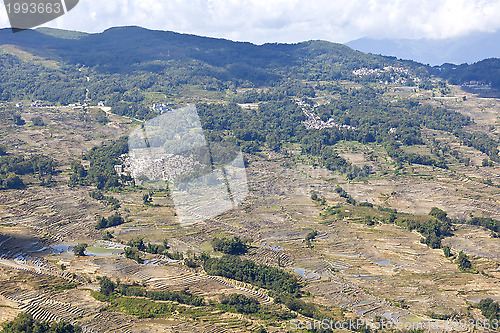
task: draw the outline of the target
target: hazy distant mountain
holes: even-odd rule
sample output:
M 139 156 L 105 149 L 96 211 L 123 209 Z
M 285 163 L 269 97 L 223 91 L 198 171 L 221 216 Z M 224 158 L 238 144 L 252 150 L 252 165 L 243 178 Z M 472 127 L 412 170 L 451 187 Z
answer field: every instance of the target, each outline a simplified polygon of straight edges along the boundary
M 425 64 L 436 65 L 440 65 L 444 63 L 452 63 L 457 64 L 468 63 L 470 64 L 488 58 L 500 58 L 500 31 L 495 33 L 478 33 L 465 37 L 441 40 L 420 39 L 416 40 L 406 39 L 394 39 L 396 40 L 384 39 L 380 40 L 365 38 L 358 39 L 347 43 L 351 48 L 367 53 L 379 54 L 417 61 Z

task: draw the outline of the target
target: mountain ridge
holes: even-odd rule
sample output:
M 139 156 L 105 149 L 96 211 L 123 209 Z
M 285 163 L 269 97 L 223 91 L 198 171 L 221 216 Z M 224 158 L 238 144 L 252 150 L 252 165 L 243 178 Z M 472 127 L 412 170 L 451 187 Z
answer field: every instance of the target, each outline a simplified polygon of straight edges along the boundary
M 186 85 L 210 91 L 234 91 L 239 88 L 274 87 L 278 85 L 285 89 L 309 91 L 311 82 L 318 84 L 325 81 L 346 80 L 356 82 L 376 83 L 383 79 L 374 74 L 397 69 L 404 76 L 400 81 L 411 82 L 412 77 L 428 78 L 432 75 L 453 78 L 458 85 L 465 80 L 490 81 L 495 88 L 500 85 L 492 74 L 500 70 L 500 61 L 488 62 L 475 67 L 461 66 L 444 71 L 410 60 L 400 60 L 394 57 L 368 54 L 353 49 L 346 45 L 318 40 L 313 40 L 292 44 L 271 43 L 259 45 L 246 42 L 184 34 L 170 31 L 152 30 L 136 26 L 112 27 L 100 33 L 85 34 L 61 30 L 28 30 L 13 34 L 10 29 L 0 30 L 0 45 L 11 45 L 34 56 L 26 55 L 25 59 L 41 59 L 78 81 L 85 78 L 80 70 L 85 66 L 87 75 L 93 75 L 95 79 L 88 88 L 92 97 L 99 100 L 112 100 L 117 103 L 125 91 L 129 91 L 126 101 L 136 101 L 145 97 L 137 91 L 147 90 L 174 93 Z M 36 66 L 29 68 L 13 59 L 3 59 L 6 80 L 13 76 L 19 76 L 20 66 L 25 66 L 26 74 L 32 77 L 40 76 L 45 78 L 36 82 L 36 86 L 29 89 L 29 93 L 44 99 L 44 91 L 51 91 L 50 101 L 75 101 L 77 93 L 70 93 L 72 97 L 63 96 L 52 87 L 45 77 L 57 77 L 61 72 L 42 73 Z M 26 90 L 27 85 L 20 78 L 16 87 L 5 84 L 3 93 L 8 100 Z M 383 73 L 384 81 L 395 79 L 388 73 Z M 356 72 L 362 70 L 362 75 Z
M 500 58 L 500 31 L 493 33 L 477 33 L 462 37 L 443 39 L 383 39 L 361 38 L 346 43 L 349 47 L 365 53 L 379 54 L 389 56 L 394 56 L 403 59 L 410 59 L 424 64 L 439 65 L 446 63 L 461 64 L 465 63 L 470 64 L 475 63 L 488 58 Z
M 236 42 L 225 39 L 206 37 L 169 31 L 151 30 L 137 26 L 112 27 L 100 33 L 95 33 L 68 39 L 60 38 L 34 30 L 27 30 L 13 35 L 9 29 L 0 30 L 0 45 L 11 44 L 30 49 L 33 53 L 65 60 L 65 62 L 93 67 L 98 66 L 103 70 L 114 72 L 130 71 L 135 66 L 153 61 L 196 61 L 212 67 L 222 68 L 249 66 L 258 71 L 274 72 L 295 67 L 314 67 L 319 63 L 328 64 L 340 70 L 350 70 L 359 67 L 358 63 L 370 65 L 374 63 L 390 65 L 394 63 L 394 58 L 367 55 L 342 44 L 315 40 L 292 44 L 270 43 L 258 45 L 247 42 Z M 63 33 L 59 29 L 56 35 Z

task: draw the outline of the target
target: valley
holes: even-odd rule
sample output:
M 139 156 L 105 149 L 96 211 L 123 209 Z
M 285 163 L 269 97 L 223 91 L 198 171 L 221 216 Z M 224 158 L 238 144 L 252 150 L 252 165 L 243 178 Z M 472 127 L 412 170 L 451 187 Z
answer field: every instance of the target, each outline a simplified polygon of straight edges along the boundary
M 54 107 L 28 106 L 42 94 L 18 91 L 19 95 L 5 98 L 0 108 L 1 181 L 0 198 L 0 322 L 12 321 L 22 311 L 41 321 L 64 321 L 80 325 L 84 332 L 294 332 L 294 322 L 367 320 L 371 325 L 389 323 L 397 328 L 412 327 L 435 331 L 449 330 L 466 331 L 458 320 L 487 320 L 478 305 L 486 297 L 500 303 L 500 249 L 498 223 L 500 219 L 500 174 L 498 148 L 500 129 L 500 99 L 480 97 L 438 77 L 422 65 L 375 57 L 322 45 L 303 44 L 290 54 L 267 45 L 252 51 L 267 60 L 266 48 L 277 59 L 272 70 L 255 59 L 239 58 L 253 70 L 234 69 L 227 59 L 215 61 L 213 54 L 190 50 L 174 61 L 188 69 L 187 55 L 206 62 L 197 69 L 154 74 L 172 80 L 147 86 L 144 73 L 158 67 L 147 58 L 138 72 L 94 67 L 77 72 L 72 62 L 80 59 L 73 49 L 58 45 L 65 42 L 53 39 L 46 61 L 61 56 L 59 79 L 46 68 L 33 65 L 40 51 L 31 44 L 3 47 L 3 60 L 61 81 L 67 96 L 47 94 Z M 243 152 L 249 193 L 238 207 L 191 225 L 181 226 L 170 190 L 139 187 L 123 168 L 128 151 L 127 137 L 145 121 L 161 115 L 151 108 L 152 102 L 172 104 L 172 108 L 196 105 L 208 146 L 234 141 Z M 215 250 L 214 239 L 244 243 L 242 253 Z M 322 47 L 328 70 L 321 69 L 317 56 L 306 62 L 301 46 L 313 53 Z M 87 100 L 78 107 L 70 106 L 85 84 L 80 75 L 89 75 Z M 287 56 L 302 60 L 310 72 L 306 79 L 298 63 L 285 67 Z M 16 63 L 20 48 L 32 52 L 26 63 Z M 53 162 L 53 170 L 41 163 L 28 159 L 39 155 Z M 201 71 L 224 68 L 227 74 L 212 73 L 212 82 Z M 379 62 L 395 62 L 389 71 L 381 71 Z M 85 245 L 85 256 L 73 253 L 76 246 Z M 464 253 L 471 267 L 460 267 Z M 114 86 L 116 77 L 123 79 L 121 87 Z M 5 86 L 2 97 L 15 91 Z M 78 91 L 64 88 L 78 83 Z M 238 264 L 246 269 L 231 273 Z M 7 182 L 17 176 L 22 183 Z M 344 64 L 343 58 L 360 64 Z M 43 86 L 37 77 L 32 84 Z

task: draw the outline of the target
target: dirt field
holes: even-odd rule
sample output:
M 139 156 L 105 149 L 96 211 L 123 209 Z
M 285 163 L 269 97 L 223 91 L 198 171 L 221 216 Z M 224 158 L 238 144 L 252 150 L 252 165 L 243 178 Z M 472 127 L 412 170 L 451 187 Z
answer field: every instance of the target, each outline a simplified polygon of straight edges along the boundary
M 12 319 L 21 311 L 28 311 L 38 319 L 79 321 L 89 332 L 250 332 L 263 324 L 269 332 L 286 331 L 285 325 L 274 327 L 268 322 L 229 313 L 208 314 L 198 320 L 176 317 L 163 320 L 139 319 L 121 313 L 99 312 L 105 305 L 89 295 L 98 286 L 97 277 L 105 275 L 122 281 L 139 282 L 154 290 L 179 290 L 187 287 L 194 293 L 214 300 L 224 294 L 239 293 L 256 298 L 263 304 L 273 303 L 266 291 L 233 280 L 210 276 L 160 255 L 145 255 L 146 263 L 141 265 L 123 257 L 124 243 L 133 238 L 144 237 L 146 241 L 159 244 L 167 238 L 172 250 L 188 253 L 212 252 L 209 242 L 215 237 L 234 235 L 252 240 L 253 249 L 245 257 L 260 263 L 282 267 L 301 276 L 312 297 L 305 299 L 337 310 L 344 308 L 347 317 L 356 315 L 372 318 L 379 315 L 396 322 L 430 322 L 429 312 L 445 315 L 481 316 L 469 306 L 484 297 L 500 300 L 499 270 L 500 258 L 500 241 L 481 228 L 457 224 L 454 236 L 444 240 L 456 253 L 461 250 L 471 255 L 474 266 L 486 274 L 461 273 L 453 259 L 446 259 L 441 249 L 434 250 L 421 243 L 421 235 L 393 225 L 376 223 L 373 227 L 360 222 L 366 214 L 377 214 L 363 207 L 347 206 L 334 190 L 339 185 L 358 202 L 365 201 L 411 214 L 427 214 L 433 206 L 448 212 L 451 217 L 490 216 L 500 219 L 500 168 L 480 166 L 485 155 L 472 148 L 459 145 L 457 140 L 437 131 L 425 131 L 425 137 L 443 141 L 471 159 L 471 166 L 453 162 L 448 170 L 419 165 L 406 166 L 397 172 L 383 147 L 342 142 L 336 145 L 337 152 L 357 166 L 372 166 L 375 174 L 364 181 L 347 182 L 344 176 L 313 166 L 291 150 L 290 158 L 271 152 L 265 157 L 249 156 L 248 177 L 250 193 L 239 208 L 189 227 L 179 227 L 172 201 L 160 192 L 154 194 L 153 205 L 143 205 L 143 190 L 128 190 L 111 194 L 121 202 L 120 212 L 132 221 L 107 230 L 114 232 L 113 244 L 102 242 L 103 231 L 95 230 L 96 216 L 110 216 L 112 209 L 88 196 L 90 187 L 68 187 L 68 162 L 99 143 L 128 134 L 131 120 L 112 116 L 108 125 L 81 121 L 83 110 L 66 109 L 24 110 L 23 117 L 29 122 L 23 128 L 0 124 L 0 143 L 15 147 L 14 152 L 41 152 L 58 160 L 62 171 L 55 179 L 58 183 L 51 187 L 29 186 L 23 190 L 0 191 L 0 322 Z M 499 134 L 500 101 L 492 99 L 485 100 L 456 90 L 454 94 L 468 98 L 436 99 L 430 103 L 442 103 L 474 118 L 477 124 L 474 129 Z M 321 216 L 322 208 L 310 199 L 313 191 L 325 198 L 327 205 L 343 207 L 345 218 Z M 76 258 L 71 252 L 71 246 L 83 242 L 90 244 L 90 257 Z M 48 290 L 41 287 L 50 281 L 59 286 L 75 282 L 75 288 L 64 290 Z M 30 126 L 29 118 L 40 114 L 48 124 L 43 128 Z M 304 238 L 313 229 L 320 233 L 308 248 Z M 421 153 L 424 147 L 413 147 Z

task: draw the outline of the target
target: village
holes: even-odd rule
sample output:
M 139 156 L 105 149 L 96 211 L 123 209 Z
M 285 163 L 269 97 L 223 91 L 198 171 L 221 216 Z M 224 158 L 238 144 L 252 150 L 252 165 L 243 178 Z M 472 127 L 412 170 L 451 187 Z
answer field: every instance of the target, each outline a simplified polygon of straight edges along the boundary
M 341 125 L 337 123 L 331 118 L 326 121 L 320 120 L 322 119 L 311 111 L 308 111 L 309 106 L 300 99 L 295 99 L 295 101 L 302 111 L 307 118 L 303 123 L 307 129 L 313 129 L 320 130 L 326 128 L 335 128 L 351 130 L 356 130 L 356 128 L 352 126 L 345 124 Z
M 372 69 L 368 68 L 362 68 L 351 71 L 353 75 L 360 77 L 373 75 L 378 76 L 382 75 L 384 73 L 391 73 L 390 80 L 379 80 L 379 83 L 387 85 L 388 83 L 395 84 L 400 84 L 404 85 L 409 83 L 413 84 L 417 84 L 421 82 L 421 78 L 413 76 L 408 69 L 402 67 L 386 66 L 381 69 L 379 68 Z

